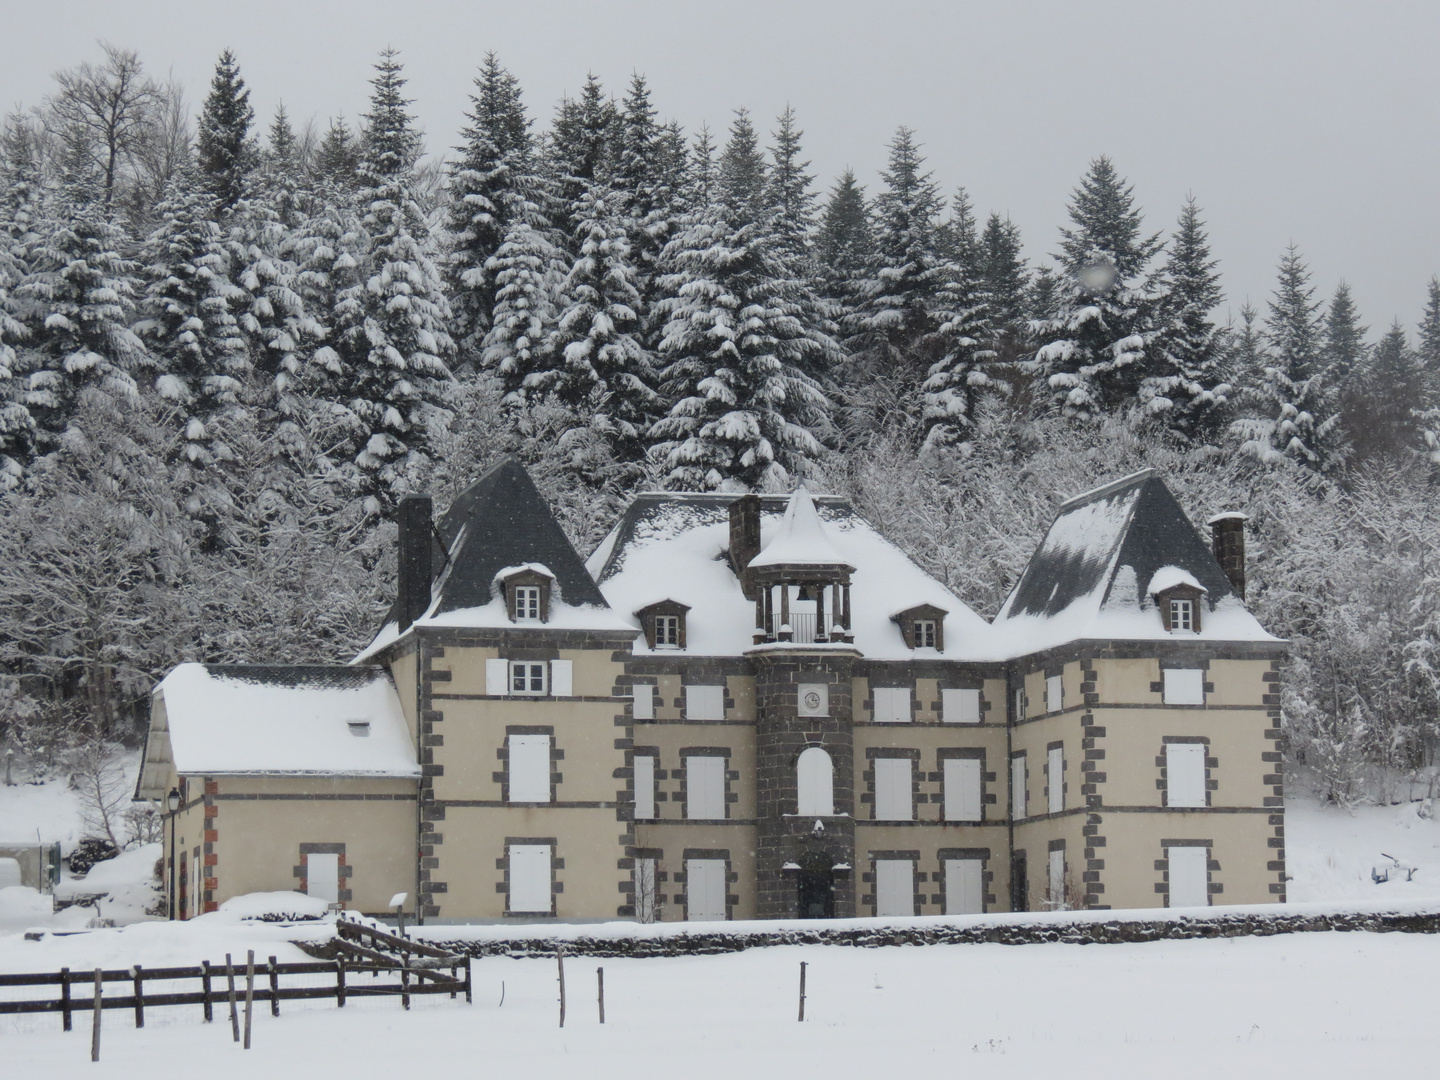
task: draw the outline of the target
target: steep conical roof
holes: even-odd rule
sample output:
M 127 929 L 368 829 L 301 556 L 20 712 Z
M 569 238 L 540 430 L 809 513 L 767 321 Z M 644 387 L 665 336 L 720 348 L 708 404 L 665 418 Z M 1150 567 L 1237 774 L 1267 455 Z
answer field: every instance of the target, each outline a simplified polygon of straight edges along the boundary
M 767 566 L 848 566 L 848 562 L 835 548 L 816 510 L 814 502 L 807 490 L 801 487 L 791 497 L 781 524 L 775 535 L 749 564 L 751 568 Z

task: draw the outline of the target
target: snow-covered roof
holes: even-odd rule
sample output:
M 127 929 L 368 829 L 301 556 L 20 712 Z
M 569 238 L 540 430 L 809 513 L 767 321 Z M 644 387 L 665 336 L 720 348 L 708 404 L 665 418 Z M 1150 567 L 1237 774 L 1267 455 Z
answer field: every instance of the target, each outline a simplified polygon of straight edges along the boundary
M 275 666 L 184 663 L 173 669 L 155 690 L 163 715 L 163 730 L 151 729 L 149 750 L 158 752 L 157 737 L 167 740 L 176 772 L 183 775 L 316 775 L 368 777 L 416 777 L 421 773 L 396 688 L 385 668 L 362 666 Z
M 1063 503 L 1050 529 L 994 622 L 993 642 L 998 658 L 1020 656 L 1066 643 L 1089 639 L 1154 640 L 1170 638 L 1151 599 L 1153 593 L 1177 584 L 1189 584 L 1204 591 L 1214 608 L 1205 612 L 1196 639 L 1226 641 L 1276 641 L 1251 614 L 1163 481 L 1148 468 Z
M 689 605 L 686 628 L 687 654 L 708 656 L 739 655 L 753 647 L 755 604 L 746 598 L 725 554 L 729 541 L 729 505 L 738 497 L 730 494 L 644 493 L 635 498 L 619 523 L 586 563 L 615 612 L 633 613 L 667 598 Z M 825 561 L 853 566 L 851 608 L 855 648 L 871 659 L 911 659 L 912 655 L 890 613 L 928 603 L 944 610 L 945 658 L 972 659 L 990 632 L 987 623 L 836 497 L 808 497 L 829 552 Z M 784 495 L 761 495 L 761 550 L 781 534 L 793 500 Z M 634 643 L 636 653 L 650 653 L 643 636 Z
M 765 543 L 761 551 L 748 565 L 752 567 L 777 566 L 838 566 L 848 565 L 847 561 L 834 547 L 828 532 L 818 514 L 812 496 L 803 487 L 791 496 L 783 518 L 772 539 Z

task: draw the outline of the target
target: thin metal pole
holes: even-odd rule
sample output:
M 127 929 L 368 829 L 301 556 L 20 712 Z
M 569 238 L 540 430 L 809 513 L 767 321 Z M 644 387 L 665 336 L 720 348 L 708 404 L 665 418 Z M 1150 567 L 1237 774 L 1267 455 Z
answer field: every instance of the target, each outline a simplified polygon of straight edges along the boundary
M 566 1008 L 566 996 L 563 957 L 563 946 L 557 945 L 557 960 L 559 983 L 559 1027 L 563 1028 L 565 1020 Z
M 247 958 L 245 1002 L 244 1031 L 243 1047 L 247 1050 L 251 1047 L 251 1039 L 254 979 L 255 968 L 254 961 L 254 951 L 249 949 Z
M 599 1023 L 604 1025 L 605 1019 L 604 978 L 603 971 L 603 967 L 597 967 L 598 999 Z
M 92 1062 L 98 1062 L 100 1053 L 102 1005 L 102 969 L 96 968 L 94 972 L 94 989 L 91 1057 Z
M 806 985 L 807 967 L 807 963 L 802 961 L 800 964 L 800 983 L 798 1020 L 802 1023 L 805 1019 Z

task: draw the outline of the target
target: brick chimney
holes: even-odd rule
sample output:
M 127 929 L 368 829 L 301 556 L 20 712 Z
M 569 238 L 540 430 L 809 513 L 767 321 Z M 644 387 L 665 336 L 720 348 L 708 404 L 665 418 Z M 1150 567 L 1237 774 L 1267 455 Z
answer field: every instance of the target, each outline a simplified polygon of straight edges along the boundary
M 423 615 L 430 605 L 432 576 L 431 557 L 433 540 L 432 529 L 432 498 L 424 495 L 408 495 L 401 499 L 397 513 L 398 535 L 398 564 L 397 607 L 401 633 Z
M 746 494 L 729 504 L 729 553 L 732 567 L 740 579 L 743 592 L 747 599 L 754 599 L 754 592 L 749 575 L 744 572 L 749 564 L 761 551 L 761 500 L 756 494 Z
M 1227 512 L 1212 517 L 1208 523 L 1211 527 L 1214 557 L 1230 581 L 1236 593 L 1243 599 L 1246 591 L 1245 525 L 1249 516 L 1238 512 Z

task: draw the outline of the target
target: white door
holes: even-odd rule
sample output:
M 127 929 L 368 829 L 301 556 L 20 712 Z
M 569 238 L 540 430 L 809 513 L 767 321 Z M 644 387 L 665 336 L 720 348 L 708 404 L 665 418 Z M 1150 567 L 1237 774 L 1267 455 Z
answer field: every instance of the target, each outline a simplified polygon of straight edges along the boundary
M 914 879 L 913 862 L 909 860 L 882 859 L 875 862 L 876 878 L 876 916 L 914 916 Z
M 1169 890 L 1169 907 L 1208 906 L 1210 902 L 1208 888 L 1208 847 L 1167 847 Z
M 339 855 L 311 853 L 306 858 L 306 895 L 321 899 L 330 904 L 338 903 L 339 879 Z
M 1066 907 L 1065 888 L 1065 854 L 1064 849 L 1049 851 L 1048 883 L 1049 889 L 1049 901 L 1051 908 L 1062 909 Z
M 982 817 L 981 760 L 972 758 L 960 759 L 947 757 L 944 761 L 944 801 L 945 819 L 949 821 L 980 821 Z
M 726 862 L 720 859 L 691 859 L 686 861 L 687 887 L 687 920 L 693 921 L 726 919 Z
M 509 892 L 509 911 L 517 913 L 549 913 L 552 908 L 551 879 L 551 849 L 549 845 L 512 845 L 508 848 Z
M 978 859 L 954 859 L 945 861 L 945 898 L 947 915 L 978 914 L 983 912 L 983 862 Z

